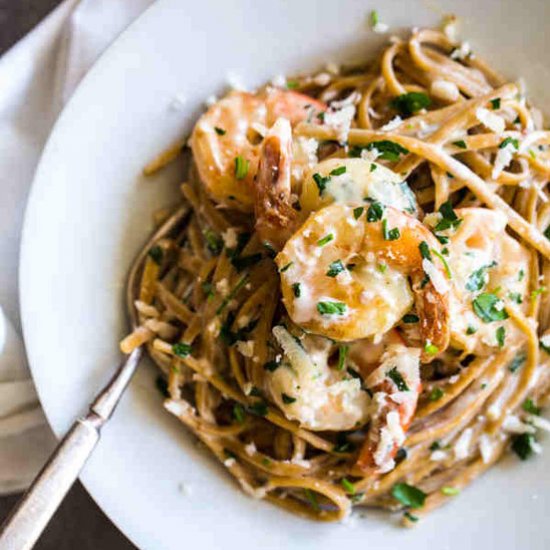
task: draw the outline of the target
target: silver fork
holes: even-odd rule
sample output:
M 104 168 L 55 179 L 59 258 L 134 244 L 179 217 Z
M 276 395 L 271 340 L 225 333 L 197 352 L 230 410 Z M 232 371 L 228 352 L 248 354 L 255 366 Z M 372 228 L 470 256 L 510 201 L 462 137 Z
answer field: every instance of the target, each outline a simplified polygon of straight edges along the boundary
M 20 501 L 2 525 L 0 529 L 0 550 L 26 550 L 32 548 L 82 469 L 99 441 L 101 429 L 109 420 L 129 383 L 143 354 L 143 346 L 134 350 L 121 365 L 108 383 L 97 396 L 90 406 L 88 414 L 82 418 L 77 419 L 55 450 Z M 139 253 L 131 266 L 126 285 L 126 303 L 128 315 L 133 330 L 137 325 L 137 315 L 134 304 L 142 265 L 151 247 L 160 239 L 170 234 L 183 223 L 189 210 L 188 206 L 183 206 L 173 213 L 153 235 Z

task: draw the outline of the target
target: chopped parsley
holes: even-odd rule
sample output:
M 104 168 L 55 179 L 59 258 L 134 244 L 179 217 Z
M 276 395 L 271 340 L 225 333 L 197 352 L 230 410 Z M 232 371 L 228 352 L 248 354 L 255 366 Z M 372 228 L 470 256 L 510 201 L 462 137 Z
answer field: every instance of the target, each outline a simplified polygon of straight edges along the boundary
M 292 288 L 294 296 L 298 298 L 301 296 L 301 284 L 298 282 L 292 284 Z
M 318 173 L 314 173 L 312 177 L 317 186 L 319 193 L 320 196 L 322 196 L 326 188 L 326 186 L 330 179 L 330 177 L 326 176 L 322 176 Z
M 402 504 L 413 509 L 420 508 L 424 505 L 425 501 L 427 495 L 423 491 L 416 487 L 405 483 L 397 483 L 392 488 L 391 493 L 394 498 Z
M 401 95 L 395 98 L 390 102 L 390 106 L 396 110 L 402 115 L 406 117 L 414 114 L 422 109 L 428 108 L 431 104 L 431 100 L 427 94 L 419 92 L 410 92 Z
M 345 173 L 347 169 L 346 166 L 339 166 L 331 171 L 330 174 L 332 176 L 339 176 Z
M 158 245 L 153 247 L 149 250 L 148 255 L 156 264 L 160 265 L 162 261 L 163 257 L 163 249 L 159 246 Z
M 461 490 L 455 487 L 447 486 L 445 486 L 441 488 L 441 493 L 446 496 L 455 496 L 459 494 Z
M 292 90 L 298 88 L 300 84 L 299 81 L 295 80 L 287 80 L 286 83 L 286 88 Z
M 514 373 L 523 365 L 526 360 L 526 355 L 522 353 L 516 355 L 509 365 L 508 368 L 510 372 Z
M 362 214 L 364 210 L 364 208 L 362 207 L 356 207 L 355 209 L 354 207 L 353 213 L 355 220 L 359 219 L 359 218 Z
M 540 295 L 546 292 L 547 291 L 546 287 L 542 286 L 532 291 L 530 296 L 532 301 L 536 300 L 538 297 Z
M 254 403 L 247 408 L 248 412 L 257 416 L 263 417 L 267 416 L 268 412 L 268 408 L 266 403 L 265 402 L 260 400 L 255 403 Z
M 392 241 L 396 240 L 400 238 L 400 233 L 399 228 L 396 227 L 391 229 L 388 229 L 387 224 L 387 219 L 383 219 L 382 222 L 382 232 L 384 240 L 391 241 Z
M 201 283 L 201 287 L 208 301 L 209 300 L 213 298 L 215 294 L 213 285 L 211 282 L 203 281 L 205 282 Z
M 431 341 L 426 341 L 425 345 L 424 346 L 424 351 L 429 355 L 434 355 L 438 353 L 439 352 L 439 348 L 435 345 L 430 342 Z
M 309 489 L 304 489 L 304 493 L 306 497 L 306 498 L 312 507 L 315 511 L 319 511 L 320 509 L 315 493 Z
M 404 517 L 408 520 L 412 522 L 417 522 L 419 521 L 419 517 L 410 513 L 411 512 L 407 511 L 404 513 Z
M 379 16 L 377 11 L 376 10 L 372 10 L 370 14 L 370 23 L 374 28 L 379 22 Z
M 450 200 L 445 202 L 440 206 L 438 210 L 442 217 L 442 218 L 437 224 L 434 229 L 436 231 L 443 231 L 450 228 L 455 229 L 462 223 L 462 219 L 457 216 L 453 208 Z
M 463 140 L 460 140 L 452 142 L 453 145 L 462 149 L 467 149 L 467 145 L 465 141 Z
M 208 249 L 212 254 L 216 256 L 220 254 L 220 253 L 223 248 L 223 241 L 220 236 L 210 229 L 204 229 L 203 233 L 206 243 Z
M 235 167 L 234 171 L 236 179 L 240 180 L 244 179 L 247 175 L 249 170 L 249 161 L 245 159 L 240 155 L 235 158 L 234 163 Z
M 522 405 L 522 409 L 526 412 L 537 416 L 540 415 L 541 411 L 539 407 L 537 407 L 531 398 L 527 398 Z
M 397 143 L 389 140 L 378 141 L 372 142 L 365 146 L 356 146 L 351 149 L 350 156 L 355 157 L 360 157 L 363 149 L 370 151 L 375 149 L 378 151 L 380 159 L 394 162 L 398 160 L 401 154 L 407 154 L 409 151 Z
M 286 271 L 292 266 L 294 262 L 292 261 L 290 262 L 281 268 L 279 269 L 279 273 L 282 273 Z
M 387 372 L 387 376 L 394 382 L 396 386 L 399 391 L 410 391 L 410 390 L 404 379 L 401 374 L 397 369 L 397 367 L 394 367 Z
M 342 478 L 341 483 L 346 492 L 352 495 L 355 494 L 356 490 L 354 484 L 347 479 L 348 478 Z
M 448 279 L 452 279 L 452 273 L 449 265 L 447 261 L 444 256 L 440 252 L 435 249 L 432 249 L 433 254 L 437 256 L 443 265 Z
M 519 149 L 519 143 L 518 139 L 507 137 L 498 145 L 499 149 L 503 149 L 508 146 L 507 145 L 511 144 L 515 149 Z
M 503 347 L 505 342 L 505 328 L 502 326 L 496 329 L 496 338 L 498 345 L 499 349 Z
M 375 163 L 371 163 L 370 168 L 370 172 L 372 172 L 376 170 L 377 169 L 377 165 Z
M 376 265 L 379 272 L 384 273 L 387 271 L 388 267 L 388 265 L 384 263 L 380 263 Z
M 239 424 L 243 424 L 245 420 L 245 412 L 244 408 L 240 403 L 236 403 L 233 408 L 233 417 Z
M 175 343 L 172 347 L 172 352 L 177 356 L 182 358 L 186 357 L 191 354 L 192 350 L 192 346 L 183 342 Z
M 346 311 L 347 307 L 345 303 L 332 301 L 323 301 L 317 303 L 317 311 L 322 315 L 343 315 Z
M 226 130 L 223 130 L 225 129 L 219 127 L 215 127 L 215 131 L 218 135 L 222 136 L 226 134 Z
M 341 260 L 336 260 L 331 263 L 327 272 L 326 275 L 330 277 L 335 277 L 346 269 Z
M 472 325 L 468 325 L 467 330 L 466 328 L 466 333 L 467 335 L 471 335 L 476 333 L 478 329 Z
M 534 435 L 529 433 L 523 433 L 517 435 L 512 438 L 511 448 L 521 460 L 526 460 L 533 454 L 534 450 L 534 445 L 536 442 Z
M 226 321 L 221 325 L 219 336 L 228 346 L 231 346 L 237 342 L 246 340 L 248 335 L 256 326 L 258 322 L 258 319 L 254 319 L 244 326 L 235 331 L 231 330 L 235 317 L 234 313 L 230 312 L 227 317 Z
M 473 309 L 477 316 L 487 323 L 491 322 L 504 320 L 508 318 L 508 314 L 504 308 L 502 300 L 492 293 L 480 293 L 472 302 Z
M 486 283 L 488 278 L 486 270 L 493 267 L 497 265 L 497 263 L 493 261 L 491 264 L 485 265 L 471 273 L 465 285 L 466 289 L 472 292 L 478 291 L 482 289 Z
M 318 239 L 317 245 L 319 246 L 323 246 L 325 245 L 334 239 L 334 235 L 331 233 L 329 233 L 329 234 L 319 240 Z
M 510 292 L 508 295 L 509 299 L 514 302 L 518 304 L 522 304 L 523 300 L 523 299 L 520 293 L 516 293 Z
M 224 299 L 216 311 L 216 315 L 219 315 L 225 308 L 229 303 L 235 296 L 240 289 L 247 283 L 248 279 L 248 275 L 244 275 L 237 283 L 233 289 L 230 292 Z
M 349 351 L 349 346 L 344 344 L 339 345 L 338 356 L 338 360 L 337 369 L 340 371 L 344 369 L 346 361 Z
M 428 259 L 426 260 L 432 261 L 432 257 L 430 251 L 429 245 L 426 241 L 422 241 L 419 245 L 419 247 L 420 253 L 423 259 Z
M 433 402 L 437 401 L 443 397 L 444 393 L 443 389 L 438 387 L 434 387 L 430 393 L 428 397 L 429 400 Z
M 384 207 L 379 201 L 374 200 L 371 203 L 367 211 L 367 222 L 375 222 L 381 220 L 383 216 L 384 211 Z
M 296 402 L 297 399 L 294 397 L 287 395 L 289 394 L 283 393 L 281 395 L 282 400 L 284 404 L 291 404 L 295 402 Z
M 403 322 L 407 324 L 411 324 L 418 323 L 420 319 L 418 315 L 409 313 L 410 314 L 405 314 L 402 319 Z
M 496 98 L 489 101 L 493 110 L 497 110 L 500 109 L 501 103 L 501 98 Z
M 522 281 L 525 276 L 525 271 L 522 269 L 521 268 L 518 274 L 518 281 Z

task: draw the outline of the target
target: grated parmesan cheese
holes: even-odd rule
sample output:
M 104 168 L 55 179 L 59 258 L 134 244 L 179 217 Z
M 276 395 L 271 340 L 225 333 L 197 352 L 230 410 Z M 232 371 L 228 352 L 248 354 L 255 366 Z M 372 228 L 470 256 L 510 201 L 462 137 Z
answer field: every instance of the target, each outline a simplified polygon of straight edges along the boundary
M 346 142 L 351 125 L 351 123 L 355 115 L 355 105 L 348 105 L 340 109 L 332 112 L 328 111 L 325 113 L 324 120 L 324 125 L 329 127 L 335 130 L 337 134 L 337 139 L 342 143 Z
M 462 42 L 458 47 L 454 49 L 450 55 L 451 59 L 458 60 L 464 60 L 470 56 L 471 56 L 471 50 L 470 46 L 468 42 Z
M 534 426 L 545 431 L 550 432 L 550 421 L 539 416 L 533 415 L 528 415 L 527 417 L 527 421 Z
M 456 442 L 454 446 L 454 452 L 456 459 L 460 460 L 466 458 L 469 453 L 469 448 L 473 434 L 472 428 L 466 428 L 461 434 Z
M 492 131 L 497 134 L 501 134 L 505 129 L 505 123 L 504 119 L 500 116 L 489 110 L 483 107 L 479 107 L 476 111 L 476 118 L 485 126 Z
M 255 443 L 253 441 L 244 446 L 245 451 L 248 456 L 253 456 L 255 453 L 256 455 L 257 449 Z
M 422 267 L 425 273 L 427 274 L 434 286 L 436 291 L 440 294 L 444 294 L 449 291 L 449 286 L 447 281 L 442 274 L 434 265 L 430 260 L 424 258 L 422 261 Z
M 430 460 L 433 461 L 438 462 L 446 460 L 448 456 L 448 453 L 444 451 L 440 450 L 437 450 L 432 452 L 430 456 Z
M 458 88 L 456 84 L 452 82 L 440 79 L 432 82 L 430 88 L 430 93 L 434 96 L 438 98 L 443 100 L 452 102 L 456 101 L 460 97 L 460 93 Z
M 516 149 L 513 143 L 507 143 L 505 147 L 499 148 L 496 155 L 495 162 L 491 175 L 492 179 L 497 179 L 502 172 L 511 162 L 516 151 Z
M 230 468 L 235 465 L 236 461 L 235 458 L 231 457 L 229 458 L 228 458 L 222 463 L 228 468 Z
M 524 423 L 515 415 L 507 415 L 503 422 L 502 427 L 506 432 L 518 434 L 527 433 L 534 433 L 535 429 L 534 427 Z
M 226 231 L 222 233 L 222 237 L 224 244 L 226 248 L 232 248 L 236 247 L 238 243 L 237 238 L 237 233 L 235 229 L 236 228 L 231 227 L 226 230 Z
M 400 116 L 396 116 L 385 125 L 380 128 L 381 131 L 392 131 L 399 127 L 403 121 Z

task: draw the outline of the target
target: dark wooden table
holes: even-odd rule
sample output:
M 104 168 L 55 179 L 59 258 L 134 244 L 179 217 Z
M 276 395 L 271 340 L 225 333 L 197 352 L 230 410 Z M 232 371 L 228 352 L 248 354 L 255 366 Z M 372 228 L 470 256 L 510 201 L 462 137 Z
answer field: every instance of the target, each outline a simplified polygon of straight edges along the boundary
M 102 512 L 88 494 L 79 482 L 72 489 L 45 532 L 35 547 L 38 550 L 131 550 L 136 548 L 117 529 Z M 2 53 L 28 32 L 58 4 L 61 0 L 0 0 L 0 52 Z M 14 495 L 0 498 L 0 521 L 6 516 L 17 501 L 20 495 Z

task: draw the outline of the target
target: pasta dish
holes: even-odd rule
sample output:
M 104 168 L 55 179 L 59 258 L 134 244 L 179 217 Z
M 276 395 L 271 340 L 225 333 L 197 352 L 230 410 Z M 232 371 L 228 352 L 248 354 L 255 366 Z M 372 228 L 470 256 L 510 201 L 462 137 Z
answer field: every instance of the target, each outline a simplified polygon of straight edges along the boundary
M 254 91 L 233 90 L 221 99 L 212 99 L 189 135 L 146 166 L 152 174 L 183 153 L 189 167 L 181 185 L 186 220 L 174 235 L 156 242 L 144 265 L 136 306 L 141 324 L 120 343 L 124 353 L 144 344 L 161 372 L 165 409 L 179 419 L 232 474 L 246 493 L 312 518 L 328 521 L 345 519 L 353 507 L 378 507 L 398 512 L 408 526 L 455 496 L 510 449 L 522 460 L 541 452 L 540 433 L 550 426 L 540 415 L 550 382 L 550 301 L 547 292 L 550 274 L 550 206 L 547 182 L 550 175 L 550 133 L 544 130 L 541 113 L 527 101 L 523 83 L 508 82 L 446 30 L 413 29 L 406 39 L 392 37 L 382 53 L 360 66 L 329 66 L 316 74 L 280 78 Z

